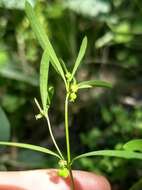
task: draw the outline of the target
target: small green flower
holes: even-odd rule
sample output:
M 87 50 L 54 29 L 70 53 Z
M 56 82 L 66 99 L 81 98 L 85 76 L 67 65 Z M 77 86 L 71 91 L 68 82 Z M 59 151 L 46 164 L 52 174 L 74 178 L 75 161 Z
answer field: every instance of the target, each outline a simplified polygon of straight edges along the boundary
M 59 163 L 58 163 L 60 168 L 66 167 L 67 165 L 67 161 L 65 160 L 60 160 Z
M 78 91 L 78 85 L 76 84 L 72 84 L 71 87 L 71 91 L 75 93 Z
M 66 75 L 65 75 L 68 81 L 71 81 L 71 76 L 72 76 L 70 72 L 67 72 Z
M 77 96 L 73 91 L 70 95 L 70 101 L 73 102 L 74 102 L 77 97 Z

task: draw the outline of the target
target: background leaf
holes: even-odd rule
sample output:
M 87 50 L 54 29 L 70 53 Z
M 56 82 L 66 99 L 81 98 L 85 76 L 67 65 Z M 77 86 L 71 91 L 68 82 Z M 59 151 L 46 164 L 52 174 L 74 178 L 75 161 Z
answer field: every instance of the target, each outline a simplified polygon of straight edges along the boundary
M 2 77 L 14 80 L 23 82 L 34 86 L 38 86 L 38 75 L 35 74 L 33 77 L 33 75 L 29 75 L 25 73 L 24 73 L 18 69 L 18 68 L 14 66 L 14 63 L 10 64 L 11 63 L 7 63 L 1 66 L 0 67 L 0 74 Z
M 34 151 L 27 149 L 20 149 L 18 152 L 17 160 L 19 163 L 20 164 L 26 166 L 27 169 L 39 168 L 43 168 L 47 167 L 47 162 L 50 160 L 48 156 L 48 161 L 47 158 L 44 154 Z M 51 158 L 52 160 L 54 159 L 52 158 Z M 56 160 L 55 161 L 56 163 Z
M 132 186 L 129 190 L 141 190 L 142 188 L 142 179 L 139 180 L 139 181 Z
M 134 139 L 136 140 L 132 140 L 128 142 L 125 144 L 124 144 L 123 148 L 130 151 L 138 151 L 142 152 L 142 139 Z
M 2 108 L 0 106 L 0 139 L 1 141 L 5 141 L 9 140 L 10 136 L 10 124 L 8 119 Z
M 79 0 L 66 0 L 68 1 L 64 1 L 65 7 L 66 7 L 76 12 L 86 16 L 93 17 L 97 16 L 102 13 L 106 13 L 109 12 L 110 8 L 110 6 L 109 1 L 97 0 L 89 0 L 85 1 Z

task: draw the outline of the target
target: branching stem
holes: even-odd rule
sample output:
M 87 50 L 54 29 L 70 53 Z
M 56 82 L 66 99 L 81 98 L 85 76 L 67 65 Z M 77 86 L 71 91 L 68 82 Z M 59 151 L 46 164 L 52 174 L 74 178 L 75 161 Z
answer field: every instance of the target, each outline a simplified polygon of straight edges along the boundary
M 62 160 L 63 159 L 64 161 L 64 158 L 57 144 L 53 134 L 50 122 L 49 116 L 47 114 L 45 117 L 48 124 L 49 132 L 52 140 L 57 150 L 57 151 L 59 154 Z

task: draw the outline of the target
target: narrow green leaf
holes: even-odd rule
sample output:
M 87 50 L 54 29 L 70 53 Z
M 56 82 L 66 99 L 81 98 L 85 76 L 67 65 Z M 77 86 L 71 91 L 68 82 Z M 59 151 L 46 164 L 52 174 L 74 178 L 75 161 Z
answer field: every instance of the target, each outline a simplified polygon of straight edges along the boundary
M 134 151 L 138 151 L 142 152 L 142 139 L 134 139 L 136 140 L 132 140 L 128 142 L 126 144 L 125 143 L 123 147 L 125 150 Z
M 51 49 L 52 48 L 48 48 L 48 52 L 50 56 L 52 65 L 56 71 L 56 72 L 60 74 L 66 84 L 66 81 L 64 73 L 60 63 L 57 57 L 53 48 Z
M 84 84 L 80 84 L 79 82 L 78 87 L 78 89 L 82 89 L 91 88 L 93 87 L 90 85 Z
M 61 64 L 66 74 L 67 72 L 68 74 L 68 70 L 65 63 L 61 58 L 60 60 Z
M 75 74 L 75 73 L 77 70 L 83 58 L 86 51 L 87 45 L 87 38 L 86 35 L 83 39 L 82 43 L 81 44 L 80 48 L 76 61 L 74 65 L 74 67 L 72 71 L 72 75 L 71 78 L 73 78 Z
M 33 30 L 40 44 L 43 49 L 44 51 L 44 49 L 48 49 L 48 53 L 51 59 L 52 66 L 53 66 L 56 71 L 60 74 L 64 81 L 65 83 L 65 78 L 63 70 L 60 63 L 52 46 L 46 33 L 37 16 L 33 8 L 30 3 L 26 1 L 25 6 L 25 10 L 28 18 L 31 24 Z
M 109 83 L 104 81 L 98 80 L 88 80 L 90 81 L 85 81 L 78 83 L 78 88 L 81 89 L 87 88 L 98 87 L 103 87 L 110 88 L 113 86 Z
M 92 156 L 105 156 L 114 157 L 118 157 L 128 159 L 142 159 L 142 153 L 140 153 L 124 150 L 100 150 L 98 151 L 94 151 L 83 154 L 80 155 L 74 158 L 73 161 L 74 161 L 81 158 Z
M 31 150 L 40 152 L 52 155 L 59 158 L 60 160 L 60 156 L 56 153 L 46 148 L 34 145 L 22 143 L 8 142 L 6 142 L 0 141 L 0 145 L 13 146 L 21 148 L 30 149 Z
M 45 31 L 41 25 L 41 24 L 38 19 L 36 14 L 35 13 L 33 8 L 31 4 L 27 1 L 26 0 L 25 6 L 25 10 L 28 18 L 31 24 L 32 28 L 35 33 L 36 36 L 39 41 L 40 44 L 43 49 L 47 48 L 48 47 L 52 48 L 48 38 L 48 36 L 47 36 Z
M 49 57 L 48 50 L 46 49 L 43 54 L 41 61 L 40 68 L 40 92 L 43 108 L 43 110 L 46 111 L 47 109 L 47 103 L 49 106 L 50 102 L 50 101 L 48 93 L 48 80 L 49 64 Z

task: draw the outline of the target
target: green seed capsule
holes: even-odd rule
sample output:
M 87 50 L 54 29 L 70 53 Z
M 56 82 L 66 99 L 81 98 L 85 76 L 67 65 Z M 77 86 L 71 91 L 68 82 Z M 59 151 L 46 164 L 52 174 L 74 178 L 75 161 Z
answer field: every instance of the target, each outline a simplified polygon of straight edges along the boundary
M 62 168 L 58 170 L 58 174 L 60 177 L 67 178 L 69 174 L 69 173 L 67 168 Z

